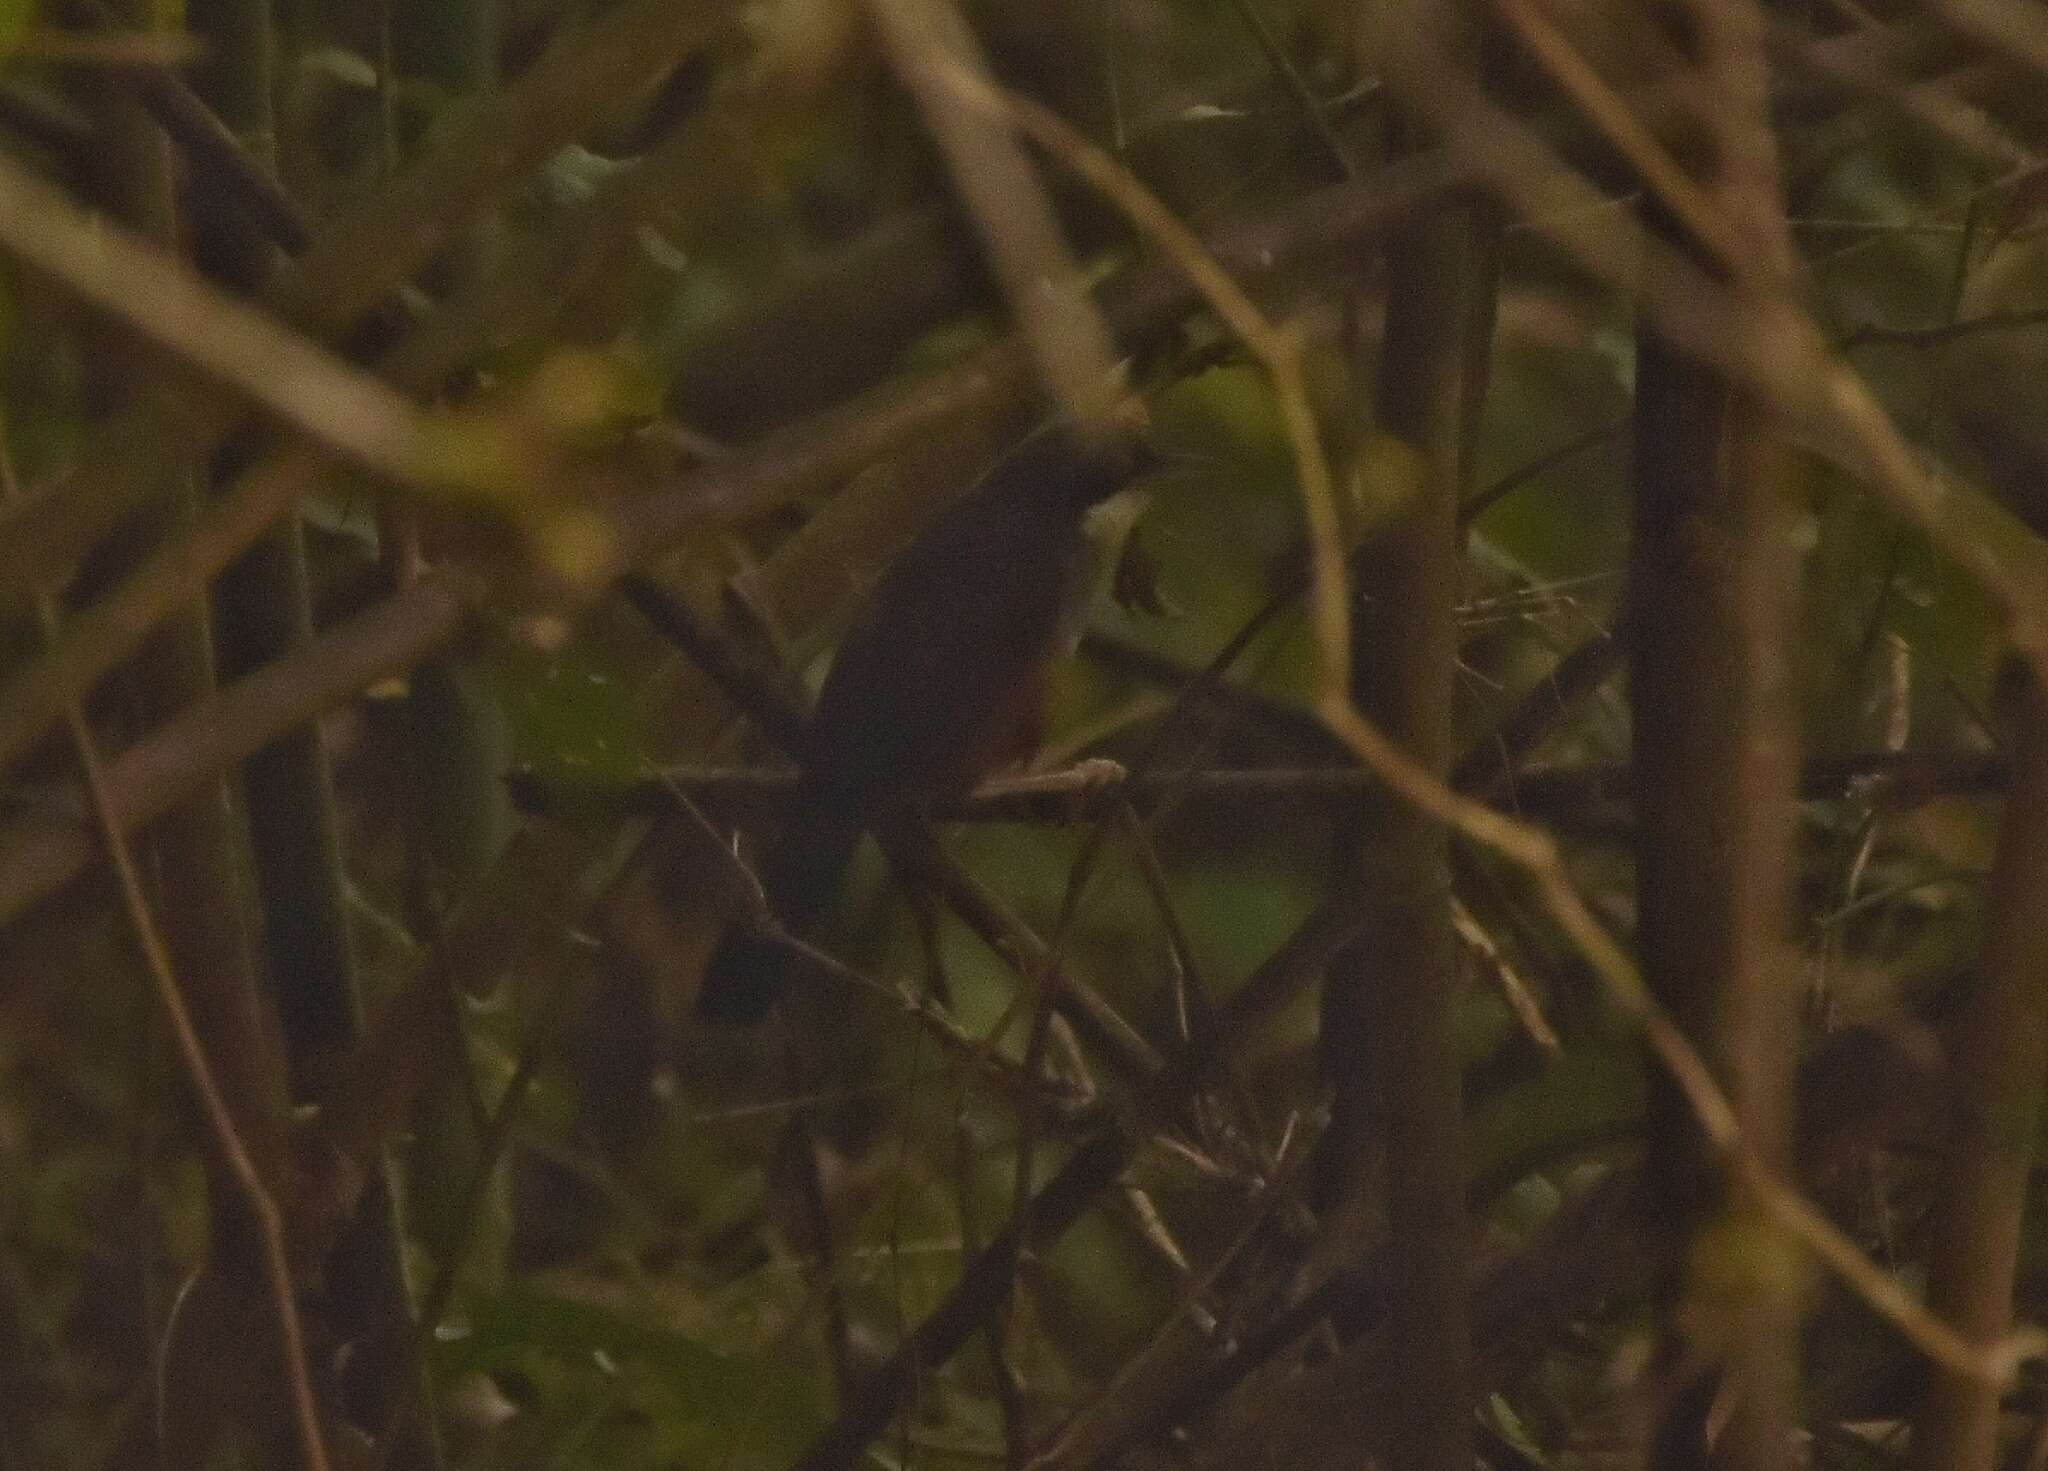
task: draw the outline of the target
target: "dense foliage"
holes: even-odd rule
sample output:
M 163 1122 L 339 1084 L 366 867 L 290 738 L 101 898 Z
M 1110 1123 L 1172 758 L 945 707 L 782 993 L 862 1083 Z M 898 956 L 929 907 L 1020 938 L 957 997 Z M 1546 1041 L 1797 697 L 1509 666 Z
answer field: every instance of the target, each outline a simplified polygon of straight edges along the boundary
M 2043 1465 L 2048 1425 L 2010 1329 L 2048 1316 L 2031 1180 L 2048 1058 L 2048 577 L 2041 541 L 2047 20 L 2025 0 L 1285 5 L 1266 0 L 939 1 L 203 0 L 0 2 L 0 1465 L 856 1466 L 1611 1465 Z M 781 935 L 751 878 L 785 820 L 808 709 L 843 642 L 879 690 L 957 652 L 1024 537 L 923 557 L 914 613 L 846 635 L 904 548 L 1050 419 L 1078 437 L 1112 377 L 1142 407 L 1145 509 L 1045 682 L 1046 720 L 1027 756 L 879 810 L 844 882 Z M 765 1019 L 722 1025 L 694 1013 L 706 956 L 735 923 L 802 957 Z M 1250 299 L 1189 280 L 1210 255 Z M 1356 712 L 1408 753 L 1391 771 Z

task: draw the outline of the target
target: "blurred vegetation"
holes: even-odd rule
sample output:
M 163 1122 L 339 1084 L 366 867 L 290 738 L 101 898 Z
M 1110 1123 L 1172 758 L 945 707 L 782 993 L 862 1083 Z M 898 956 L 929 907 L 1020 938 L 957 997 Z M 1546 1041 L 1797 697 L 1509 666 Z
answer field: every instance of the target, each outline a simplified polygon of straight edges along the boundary
M 1399 1175 L 1331 1194 L 1330 1102 L 1367 1064 L 1327 1042 L 1317 978 L 1343 942 L 1373 788 L 1320 719 L 1299 475 L 1270 379 L 1147 236 L 1053 156 L 1031 157 L 1142 397 L 1162 463 L 1114 598 L 1055 670 L 1037 773 L 1106 757 L 1129 782 L 945 804 L 937 860 L 864 847 L 800 987 L 757 1028 L 708 1027 L 691 1014 L 704 956 L 736 915 L 792 760 L 771 718 L 816 690 L 862 597 L 916 532 L 1048 412 L 955 178 L 860 4 L 441 0 L 375 5 L 322 0 L 0 0 L 0 165 L 58 196 L 19 194 L 0 252 L 0 681 L 0 1467 L 305 1463 L 304 1391 L 334 1466 L 1057 1467 L 1390 1459 L 1405 1248 L 1387 1222 Z M 1697 2 L 1478 6 L 1488 95 L 1605 203 L 1592 227 L 1624 251 L 1648 235 L 1629 145 L 1512 20 L 1532 13 L 1705 179 L 1690 141 L 1741 105 L 1646 41 L 1727 11 L 1756 19 L 1793 270 L 1781 294 L 1870 389 L 1946 499 L 1917 521 L 1849 437 L 1742 356 L 1718 298 L 1690 348 L 1767 409 L 1801 582 L 1784 649 L 1802 762 L 1786 950 L 1767 978 L 1799 1033 L 1786 1173 L 1879 1268 L 1918 1295 L 1955 1217 L 1958 1114 L 1983 1115 L 2029 1179 L 2047 1055 L 1988 1085 L 1983 1037 L 2035 1037 L 1984 1015 L 1987 930 L 2029 1009 L 2031 806 L 2003 793 L 2027 757 L 2038 641 L 2048 345 L 2042 230 L 2048 27 L 2030 4 Z M 1461 435 L 1453 747 L 1459 786 L 1548 830 L 1593 914 L 1627 942 L 1638 912 L 1627 601 L 1666 595 L 1629 582 L 1639 334 L 1656 310 L 1536 213 L 1398 76 L 1353 8 L 1273 0 L 968 4 L 992 76 L 1083 129 L 1306 337 L 1309 394 L 1359 543 L 1402 514 L 1380 406 L 1390 233 L 1468 208 L 1489 244 L 1491 325 Z M 1450 846 L 1463 982 L 1447 1024 L 1462 1067 L 1475 1452 L 1488 1466 L 1649 1464 L 1674 1340 L 1760 1289 L 1799 1304 L 1797 1435 L 1774 1464 L 1990 1466 L 1987 1452 L 1909 1450 L 1935 1371 L 1863 1295 L 1736 1211 L 1726 1236 L 1639 1193 L 1657 1064 L 1526 872 L 1462 834 Z M 179 1041 L 190 1030 L 279 1217 L 304 1351 L 285 1353 L 261 1222 Z M 166 276 L 86 286 L 66 207 L 213 293 L 168 323 Z M 2032 1367 L 1994 1403 L 1998 1464 L 2043 1465 L 2048 1419 Z M 345 377 L 315 383 L 282 357 L 220 363 L 238 299 Z M 2028 1195 L 2007 1296 L 2017 1322 L 2048 1319 L 2048 1232 Z M 978 1286 L 962 1272 L 1049 1185 L 1048 1228 Z M 1366 558 L 1352 594 L 1361 641 L 1413 628 Z M 136 937 L 152 913 L 189 1015 L 171 1022 Z M 108 822 L 131 834 L 141 914 L 108 864 Z M 79 730 L 109 765 L 104 813 L 84 781 Z M 909 1337 L 941 1309 L 965 1325 L 940 1353 Z M 1954 535 L 2017 571 L 1993 586 Z

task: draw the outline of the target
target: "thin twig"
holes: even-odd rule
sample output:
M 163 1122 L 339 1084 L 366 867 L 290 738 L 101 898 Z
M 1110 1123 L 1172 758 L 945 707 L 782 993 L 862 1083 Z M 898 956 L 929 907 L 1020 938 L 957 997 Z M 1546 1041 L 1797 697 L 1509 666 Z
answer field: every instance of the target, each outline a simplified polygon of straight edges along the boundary
M 208 183 L 208 189 L 194 191 L 202 201 L 215 194 L 229 197 L 269 241 L 292 253 L 304 248 L 312 233 L 311 221 L 266 167 L 255 158 L 220 117 L 177 73 L 151 70 L 136 74 L 132 83 L 145 108 Z M 63 0 L 57 8 L 100 30 L 112 30 L 118 22 L 102 0 Z
M 936 807 L 933 816 L 945 821 L 1044 821 L 1067 816 L 1077 795 L 1111 794 L 1142 807 L 1170 798 L 1205 806 L 1265 808 L 1277 800 L 1317 801 L 1358 795 L 1382 779 L 1356 766 L 1177 767 L 1140 771 L 1093 759 L 1059 770 L 993 778 L 963 797 Z M 2007 784 L 2009 763 L 1998 751 L 1968 748 L 1864 751 L 1809 760 L 1800 774 L 1799 795 L 1809 801 L 1858 800 L 1880 805 L 1908 806 L 1945 797 L 1995 794 Z M 1513 773 L 1512 783 L 1498 782 L 1499 767 L 1526 750 L 1516 722 L 1498 744 L 1478 747 L 1451 784 L 1457 789 L 1503 803 L 1521 815 L 1549 820 L 1583 820 L 1599 808 L 1627 806 L 1633 799 L 1630 767 L 1623 761 L 1591 761 L 1543 765 Z M 744 807 L 776 803 L 794 788 L 796 773 L 768 767 L 671 766 L 649 780 L 596 786 L 516 768 L 505 777 L 518 803 L 543 811 L 559 803 L 599 801 L 633 812 L 660 812 L 671 805 L 670 791 L 680 789 L 697 799 Z M 1576 678 L 1568 685 L 1538 687 L 1544 707 L 1568 706 L 1585 688 Z M 1615 641 L 1601 634 L 1588 647 L 1602 666 Z M 0 918 L 5 918 L 8 885 L 0 878 Z M 0 844 L 0 876 L 6 873 L 5 846 Z
M 328 1471 L 328 1461 L 286 1244 L 283 1217 L 238 1129 L 200 1041 L 173 970 L 168 949 L 153 918 L 122 827 L 105 768 L 81 707 L 74 699 L 66 704 L 65 715 L 107 853 L 115 868 L 129 920 L 192 1087 L 199 1098 L 216 1145 L 233 1176 L 256 1225 L 291 1392 L 293 1416 L 308 1471 Z M 11 456 L 6 450 L 4 425 L 0 425 L 0 497 L 12 503 L 18 493 Z M 45 639 L 53 637 L 58 622 L 53 600 L 43 594 L 36 601 Z
M 1030 347 L 1044 388 L 1084 439 L 1109 433 L 1124 389 L 1113 342 L 1066 242 L 1050 201 L 1027 154 L 1000 119 L 961 103 L 943 79 L 952 70 L 988 74 L 978 42 L 951 0 L 868 0 L 867 6 L 900 77 L 913 92 L 979 230 L 982 243 Z
M 111 810 L 120 831 L 131 831 L 168 810 L 205 780 L 223 776 L 262 746 L 378 680 L 409 667 L 421 654 L 453 636 L 468 611 L 465 596 L 457 580 L 437 575 L 421 581 L 183 712 L 122 753 L 108 770 Z M 27 814 L 0 828 L 0 925 L 73 878 L 92 858 L 92 839 L 76 818 L 55 810 Z
M 1526 871 L 1553 917 L 1625 1015 L 1638 1026 L 1694 1111 L 1706 1140 L 1782 1228 L 1801 1241 L 1923 1352 L 1955 1373 L 2004 1382 L 2048 1341 L 2039 1331 L 2021 1332 L 1989 1347 L 1970 1342 L 1925 1310 L 1820 1212 L 1759 1162 L 1744 1138 L 1729 1100 L 1691 1042 L 1652 997 L 1627 950 L 1610 934 L 1576 887 L 1553 837 L 1446 788 L 1358 711 L 1349 692 L 1350 599 L 1337 500 L 1302 374 L 1299 331 L 1268 320 L 1182 223 L 1121 166 L 1055 114 L 1028 99 L 989 91 L 973 78 L 952 76 L 961 92 L 1013 117 L 1019 126 L 1104 192 L 1189 275 L 1227 325 L 1267 367 L 1295 458 L 1313 544 L 1311 609 L 1320 667 L 1315 708 L 1330 728 L 1403 799 Z M 1860 442 L 1878 452 L 1911 455 L 1866 390 L 1813 346 L 1797 361 L 1825 368 L 1835 422 L 1854 421 Z M 1772 319 L 1787 350 L 1819 342 L 1817 331 L 1787 308 Z M 1931 491 L 1914 461 L 1883 476 L 1886 484 Z M 2027 648 L 2048 665 L 2048 621 Z M 1484 105 L 1469 85 L 1460 87 L 1475 107 Z M 1456 75 L 1439 56 L 1436 69 Z M 1976 553 L 1973 571 L 1987 559 Z
M 0 156 L 0 245 L 79 294 L 367 467 L 402 482 L 431 478 L 438 458 L 423 418 L 403 396 L 286 329 L 255 308 L 209 284 L 123 228 L 87 212 L 13 161 Z

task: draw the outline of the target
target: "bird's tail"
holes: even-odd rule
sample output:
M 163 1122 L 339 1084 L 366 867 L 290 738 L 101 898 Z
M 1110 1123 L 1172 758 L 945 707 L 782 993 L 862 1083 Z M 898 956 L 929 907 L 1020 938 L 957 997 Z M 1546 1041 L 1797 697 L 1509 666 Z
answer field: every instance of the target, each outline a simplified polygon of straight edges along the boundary
M 774 920 L 788 933 L 805 938 L 820 915 L 829 908 L 863 832 L 860 825 L 816 817 L 800 803 L 797 814 L 757 868 Z M 697 1003 L 698 1016 L 710 1021 L 741 1025 L 758 1021 L 782 995 L 796 959 L 788 949 L 750 924 L 736 924 L 727 931 L 707 964 Z

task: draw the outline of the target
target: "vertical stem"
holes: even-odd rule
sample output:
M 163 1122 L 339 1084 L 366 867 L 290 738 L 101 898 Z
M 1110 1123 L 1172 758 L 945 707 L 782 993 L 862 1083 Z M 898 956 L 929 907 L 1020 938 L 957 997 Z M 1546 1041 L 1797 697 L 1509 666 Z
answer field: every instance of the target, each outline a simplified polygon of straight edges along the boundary
M 1798 1044 L 1799 975 L 1787 938 L 1794 853 L 1798 726 L 1787 651 L 1798 573 L 1783 449 L 1759 404 L 1732 395 L 1725 381 L 1645 328 L 1638 334 L 1634 537 L 1629 602 L 1638 823 L 1638 939 L 1647 983 L 1727 1089 L 1749 1148 L 1766 1167 L 1780 1171 L 1788 1158 L 1790 1086 Z M 1679 1089 L 1661 1070 L 1653 1080 L 1648 1152 L 1661 1217 L 1693 1237 L 1698 1281 L 1667 1284 L 1669 1400 L 1655 1435 L 1659 1466 L 1789 1466 L 1796 1385 L 1794 1293 L 1753 1264 L 1773 1261 L 1772 1230 L 1762 1212 L 1731 1187 Z M 1710 1455 L 1705 1417 L 1718 1395 L 1730 1412 Z
M 1365 920 L 1362 936 L 1331 967 L 1324 1000 L 1323 1058 L 1335 1092 L 1325 1185 L 1343 1219 L 1358 1216 L 1377 1144 L 1382 1142 L 1391 1271 L 1389 1332 L 1402 1349 L 1395 1359 L 1397 1418 L 1388 1427 L 1387 1463 L 1424 1471 L 1467 1471 L 1473 1462 L 1470 1273 L 1460 1066 L 1456 1038 L 1462 964 L 1451 916 L 1447 832 L 1441 822 L 1384 788 L 1363 803 L 1351 876 Z M 1447 780 L 1454 754 L 1455 608 L 1462 564 L 1456 509 L 1486 363 L 1496 271 L 1477 207 L 1463 206 L 1427 216 L 1397 233 L 1388 250 L 1386 334 L 1376 371 L 1376 429 L 1408 449 L 1409 495 L 1363 551 L 1355 585 L 1370 599 L 1355 610 L 1351 653 L 1354 697 L 1360 709 L 1431 774 Z M 1462 29 L 1467 20 L 1398 7 L 1385 24 Z
M 1788 930 L 1796 861 L 1799 722 L 1790 655 L 1800 570 L 1792 512 L 1794 463 L 1767 408 L 1644 327 L 1638 334 L 1634 537 L 1629 598 L 1638 813 L 1638 935 L 1646 981 L 1724 1086 L 1753 1161 L 1780 1175 L 1788 1160 L 1802 988 Z M 1798 1388 L 1798 1300 L 1783 1244 L 1762 1203 L 1711 1155 L 1692 1110 L 1661 1070 L 1653 1086 L 1648 1146 L 1654 1188 L 1666 1217 L 1692 1237 L 1691 1277 L 1668 1284 L 1664 1353 L 1667 1398 L 1653 1434 L 1655 1464 L 1764 1470 L 1794 1465 Z M 1741 258 L 1719 263 L 1740 279 L 1736 329 L 1749 300 L 1792 290 L 1794 265 L 1768 112 L 1760 14 L 1748 0 L 1706 0 L 1663 10 L 1679 53 L 1694 59 L 1713 100 L 1707 136 L 1687 152 Z M 1705 258 L 1708 243 L 1693 240 L 1654 202 L 1645 210 L 1647 228 Z
M 152 912 L 160 916 L 167 971 L 174 975 L 225 1116 L 266 1199 L 286 1197 L 288 1106 L 282 1052 L 256 964 L 244 834 L 227 783 L 215 779 L 150 826 L 136 854 Z M 201 1458 L 214 1449 L 231 1404 L 251 1413 L 245 1447 L 265 1456 L 288 1443 L 284 1407 L 294 1403 L 287 1375 L 264 1361 L 259 1387 L 239 1396 L 201 1395 L 191 1376 L 268 1327 L 259 1315 L 276 1282 L 266 1286 L 263 1230 L 228 1161 L 215 1157 L 210 1186 L 212 1236 L 207 1277 L 216 1301 L 228 1304 L 172 1362 L 165 1393 L 177 1412 L 166 1420 L 181 1452 Z M 167 250 L 178 248 L 180 230 L 169 144 L 118 80 L 99 87 L 105 145 L 96 156 L 95 192 L 110 214 Z M 213 694 L 216 685 L 209 612 L 203 596 L 166 621 L 129 664 L 115 686 L 122 718 L 137 732 L 148 730 Z M 162 465 L 150 508 L 104 553 L 103 576 L 149 554 L 199 509 L 197 467 L 176 461 Z M 95 391 L 104 407 L 125 410 L 156 391 L 161 355 L 110 324 L 94 347 Z M 128 3 L 118 7 L 123 21 L 143 27 L 151 22 L 147 5 Z
M 493 863 L 508 829 L 508 807 L 498 778 L 505 765 L 498 714 L 487 689 L 453 655 L 436 655 L 413 668 L 403 710 L 410 790 L 405 810 L 409 923 L 422 940 L 439 933 L 450 912 Z M 494 1281 L 501 1271 L 509 1237 L 509 1176 L 491 1138 L 492 1109 L 470 1072 L 459 1000 L 447 995 L 448 1027 L 458 1042 L 416 1106 L 407 1180 L 411 1225 L 436 1259 L 438 1300 L 462 1285 Z M 470 107 L 497 89 L 498 0 L 434 0 L 430 3 L 386 5 L 380 9 L 381 83 L 388 106 L 401 76 L 428 78 L 451 98 L 450 108 Z M 429 286 L 459 292 L 488 271 L 496 231 L 487 216 L 465 230 L 428 271 Z M 391 509 L 379 519 L 386 575 L 401 586 L 425 569 L 419 522 L 408 510 Z M 398 145 L 387 110 L 385 144 L 395 162 Z M 387 1418 L 402 1382 L 387 1375 Z
M 310 721 L 249 758 L 241 773 L 261 907 L 265 959 L 284 1037 L 293 1095 L 303 1102 L 323 1095 L 337 1066 L 361 1038 L 363 1006 L 347 907 L 347 882 L 331 763 L 318 724 Z M 398 1204 L 382 1174 L 371 1179 L 326 1265 L 328 1328 L 335 1340 L 352 1344 L 346 1393 L 365 1423 L 379 1424 L 393 1385 L 403 1381 L 412 1321 Z M 218 653 L 226 676 L 237 679 L 304 646 L 315 634 L 304 526 L 295 514 L 286 517 L 222 575 L 216 589 Z M 270 0 L 191 0 L 188 22 L 206 44 L 207 63 L 197 80 L 206 98 L 262 167 L 275 162 L 274 76 L 277 44 Z M 254 297 L 264 290 L 274 259 L 263 237 L 223 226 L 199 237 L 200 263 L 223 282 Z M 216 459 L 215 473 L 230 471 L 246 454 L 247 445 L 237 440 Z M 430 1432 L 406 1438 L 432 1448 Z M 399 1464 L 419 1459 L 408 1451 Z

